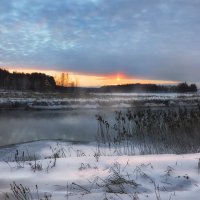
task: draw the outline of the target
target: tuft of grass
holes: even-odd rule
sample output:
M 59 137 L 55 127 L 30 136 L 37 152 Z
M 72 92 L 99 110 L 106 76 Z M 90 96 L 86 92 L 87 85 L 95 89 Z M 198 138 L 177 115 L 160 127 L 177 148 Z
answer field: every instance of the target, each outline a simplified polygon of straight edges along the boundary
M 33 163 L 31 162 L 29 162 L 29 164 L 31 168 L 32 171 L 34 172 L 38 171 L 42 171 L 43 169 L 43 167 L 41 161 L 37 161 L 35 156 L 35 159 Z
M 48 193 L 43 193 L 45 194 L 41 195 L 39 193 L 38 185 L 35 185 L 35 192 L 32 192 L 29 187 L 23 186 L 22 184 L 18 184 L 14 182 L 10 184 L 11 191 L 12 192 L 8 194 L 7 192 L 5 195 L 5 200 L 36 200 L 51 200 L 52 195 Z

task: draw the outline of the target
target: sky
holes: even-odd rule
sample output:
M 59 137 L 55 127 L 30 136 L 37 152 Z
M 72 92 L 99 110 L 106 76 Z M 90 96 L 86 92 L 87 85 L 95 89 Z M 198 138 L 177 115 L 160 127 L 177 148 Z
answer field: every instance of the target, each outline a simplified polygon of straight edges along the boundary
M 63 71 L 78 75 L 90 77 L 94 77 L 88 85 L 102 84 L 94 81 L 101 78 L 114 79 L 116 83 L 120 80 L 138 81 L 155 80 L 168 83 L 184 81 L 200 83 L 200 0 L 55 0 L 0 0 L 0 66 L 7 68 L 43 70 L 60 72 Z

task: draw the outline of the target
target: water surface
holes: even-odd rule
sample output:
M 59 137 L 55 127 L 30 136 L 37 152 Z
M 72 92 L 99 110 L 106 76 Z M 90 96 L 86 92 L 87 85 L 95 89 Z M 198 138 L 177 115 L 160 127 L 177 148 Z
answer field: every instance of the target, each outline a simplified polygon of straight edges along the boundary
M 43 98 L 39 99 L 24 98 L 20 95 L 15 98 L 0 98 L 1 102 L 12 101 L 16 102 L 21 101 L 27 102 L 33 105 L 41 101 L 48 102 L 43 107 L 43 103 L 38 107 L 42 110 L 5 110 L 0 111 L 0 146 L 19 143 L 46 139 L 51 140 L 57 139 L 61 140 L 70 141 L 91 142 L 95 141 L 98 125 L 95 115 L 100 113 L 106 116 L 109 120 L 113 119 L 115 109 L 116 111 L 133 107 L 135 100 L 140 101 L 147 100 L 151 102 L 155 102 L 151 100 L 161 100 L 158 105 L 162 105 L 162 101 L 181 101 L 188 101 L 199 100 L 199 94 L 161 94 L 125 93 L 121 94 L 118 93 L 114 94 L 92 94 L 88 97 L 81 98 L 47 99 Z M 57 104 L 59 105 L 59 110 L 55 109 Z M 63 106 L 63 102 L 65 102 L 64 107 Z
M 0 146 L 5 145 L 24 142 L 31 141 L 46 139 L 60 139 L 68 141 L 94 141 L 96 132 L 97 123 L 95 119 L 95 115 L 98 111 L 90 109 L 92 110 L 78 110 L 62 111 L 58 110 L 34 111 L 0 111 Z

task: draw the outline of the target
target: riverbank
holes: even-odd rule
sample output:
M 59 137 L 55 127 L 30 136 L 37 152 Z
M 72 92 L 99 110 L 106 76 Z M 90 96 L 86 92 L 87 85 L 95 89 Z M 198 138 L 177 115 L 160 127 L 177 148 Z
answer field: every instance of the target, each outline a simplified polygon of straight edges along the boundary
M 0 110 L 8 110 L 6 109 L 14 110 L 18 109 L 29 110 L 45 110 L 47 109 L 52 110 L 75 109 L 79 109 L 81 108 L 86 109 L 90 108 L 93 109 L 110 107 L 111 108 L 118 108 L 141 107 L 162 107 L 192 106 L 196 106 L 200 104 L 200 94 L 198 93 L 142 93 L 99 93 L 79 94 L 48 93 L 29 92 L 7 91 L 0 91 Z

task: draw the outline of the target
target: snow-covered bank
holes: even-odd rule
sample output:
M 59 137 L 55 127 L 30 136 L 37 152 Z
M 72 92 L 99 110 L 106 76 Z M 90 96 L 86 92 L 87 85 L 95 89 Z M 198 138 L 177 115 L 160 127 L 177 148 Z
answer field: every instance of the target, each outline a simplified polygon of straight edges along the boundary
M 84 95 L 76 95 L 53 93 L 46 94 L 44 93 L 22 92 L 12 92 L 12 93 L 0 91 L 0 109 L 37 109 L 42 110 L 49 109 L 53 110 L 66 109 L 89 109 L 87 108 L 94 109 L 107 107 L 116 108 L 125 108 L 139 106 L 148 106 L 152 107 L 157 106 L 185 106 L 189 105 L 191 106 L 195 106 L 200 103 L 200 93 L 186 93 L 182 94 L 170 93 L 112 93 L 95 93 Z
M 156 199 L 167 200 L 171 199 L 186 200 L 191 199 L 198 200 L 200 191 L 200 177 L 198 173 L 198 165 L 200 154 L 176 155 L 156 155 L 134 156 L 117 156 L 112 153 L 105 155 L 103 149 L 97 150 L 96 146 L 92 144 L 85 144 L 59 143 L 51 141 L 40 141 L 0 149 L 0 157 L 4 159 L 0 161 L 0 183 L 1 199 L 4 199 L 6 191 L 11 198 L 10 184 L 14 183 L 29 187 L 32 195 L 37 194 L 35 186 L 36 184 L 41 195 L 46 192 L 52 195 L 52 199 L 61 200 L 67 199 L 71 200 L 76 199 L 98 200 L 109 199 L 123 199 L 127 200 L 132 199 L 150 199 L 154 200 Z M 25 159 L 33 161 L 24 161 L 23 156 L 23 151 L 30 156 Z M 36 163 L 41 167 L 33 170 Z M 35 160 L 34 155 L 38 160 Z

